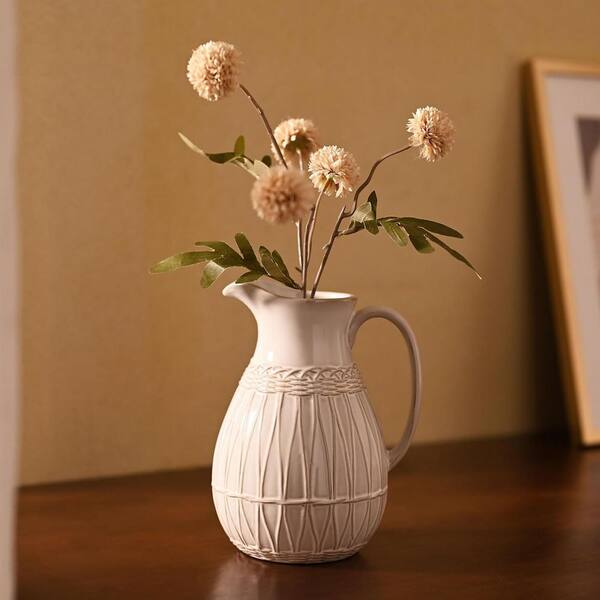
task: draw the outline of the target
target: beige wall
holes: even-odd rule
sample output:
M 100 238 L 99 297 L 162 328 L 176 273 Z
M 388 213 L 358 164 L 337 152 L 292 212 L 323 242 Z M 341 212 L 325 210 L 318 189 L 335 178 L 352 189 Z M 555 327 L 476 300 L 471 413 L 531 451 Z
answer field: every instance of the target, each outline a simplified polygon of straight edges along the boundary
M 309 116 L 319 124 L 326 141 L 352 149 L 366 172 L 375 157 L 403 143 L 405 119 L 415 107 L 432 102 L 453 115 L 459 132 L 454 154 L 435 167 L 406 156 L 381 168 L 375 182 L 384 212 L 436 218 L 460 228 L 467 238 L 460 246 L 486 276 L 480 283 L 467 269 L 438 252 L 428 257 L 394 247 L 385 237 L 356 236 L 339 242 L 324 282 L 326 287 L 357 293 L 361 304 L 380 303 L 397 308 L 411 321 L 421 343 L 425 372 L 424 408 L 417 436 L 420 442 L 540 430 L 561 421 L 561 410 L 524 129 L 521 66 L 529 56 L 600 59 L 600 3 L 554 0 L 431 2 L 365 1 L 295 2 L 20 0 L 22 124 L 19 170 L 24 272 L 23 364 L 24 396 L 22 479 L 32 482 L 208 464 L 218 428 L 237 379 L 253 348 L 254 325 L 242 306 L 221 298 L 218 289 L 200 290 L 198 270 L 151 278 L 145 271 L 154 260 L 189 247 L 196 239 L 231 238 L 238 229 L 293 256 L 293 232 L 258 222 L 248 203 L 249 180 L 243 172 L 202 161 L 182 145 L 175 134 L 180 129 L 208 149 L 223 150 L 242 132 L 256 155 L 268 146 L 255 114 L 241 95 L 219 104 L 202 103 L 185 80 L 185 65 L 192 48 L 209 38 L 231 40 L 245 55 L 244 81 L 261 98 L 273 121 L 289 116 Z M 394 394 L 408 391 L 406 356 L 396 333 L 386 324 L 373 323 L 360 336 L 356 353 L 389 441 L 398 435 L 406 406 Z M 332 200 L 322 216 L 331 219 L 337 206 Z

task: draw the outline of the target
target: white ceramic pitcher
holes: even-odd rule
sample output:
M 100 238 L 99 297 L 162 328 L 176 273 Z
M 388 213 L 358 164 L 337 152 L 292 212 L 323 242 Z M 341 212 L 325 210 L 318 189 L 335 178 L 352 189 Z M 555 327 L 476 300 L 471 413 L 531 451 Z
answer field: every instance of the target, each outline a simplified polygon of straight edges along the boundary
M 222 294 L 237 298 L 250 309 L 258 324 L 258 339 L 254 354 L 240 381 L 220 429 L 214 454 L 212 477 L 213 498 L 220 522 L 233 544 L 243 552 L 260 559 L 292 563 L 326 562 L 345 558 L 355 553 L 367 543 L 379 525 L 386 504 L 388 471 L 396 465 L 407 451 L 415 430 L 420 406 L 421 370 L 417 345 L 410 327 L 398 313 L 388 308 L 370 307 L 355 312 L 356 297 L 347 294 L 320 292 L 313 300 L 301 298 L 297 292 L 265 277 L 257 282 L 227 285 Z M 379 317 L 391 321 L 402 333 L 409 347 L 413 371 L 413 393 L 408 421 L 400 441 L 390 452 L 386 450 L 379 425 L 368 399 L 359 371 L 352 359 L 351 350 L 357 330 L 365 321 Z

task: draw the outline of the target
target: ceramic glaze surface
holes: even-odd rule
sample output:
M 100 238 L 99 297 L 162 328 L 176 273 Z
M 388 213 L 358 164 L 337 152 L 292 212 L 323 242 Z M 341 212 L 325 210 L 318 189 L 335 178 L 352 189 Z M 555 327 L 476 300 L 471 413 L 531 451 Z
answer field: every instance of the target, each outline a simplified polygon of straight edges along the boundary
M 223 292 L 225 296 L 235 297 L 245 303 L 253 314 L 258 326 L 257 345 L 251 362 L 257 364 L 270 364 L 288 366 L 315 366 L 348 365 L 353 363 L 348 339 L 348 328 L 356 303 L 356 298 L 348 294 L 318 293 L 316 299 L 311 301 L 300 298 L 298 291 L 286 287 L 272 280 L 265 279 L 255 283 L 227 286 Z
M 349 295 L 324 293 L 313 300 L 298 299 L 294 291 L 268 281 L 226 287 L 223 294 L 237 297 L 251 309 L 258 323 L 258 338 L 255 353 L 241 380 L 223 422 L 215 448 L 212 479 L 213 497 L 220 522 L 234 545 L 244 552 L 258 558 L 282 562 L 325 562 L 350 556 L 366 544 L 379 525 L 386 502 L 388 471 L 405 453 L 415 428 L 420 394 L 420 370 L 414 337 L 400 316 L 387 309 L 369 308 L 354 314 L 355 298 Z M 403 438 L 391 454 L 385 449 L 380 427 L 369 403 L 359 371 L 351 357 L 351 344 L 358 328 L 366 319 L 382 316 L 394 321 L 408 340 L 416 376 L 411 413 Z

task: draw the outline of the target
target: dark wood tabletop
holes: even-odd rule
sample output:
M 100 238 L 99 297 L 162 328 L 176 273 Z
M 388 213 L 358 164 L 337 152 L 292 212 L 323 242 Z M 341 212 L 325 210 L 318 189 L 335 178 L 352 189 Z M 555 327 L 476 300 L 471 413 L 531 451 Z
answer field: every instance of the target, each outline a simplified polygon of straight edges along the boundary
M 515 439 L 421 446 L 412 449 L 391 475 L 388 505 L 380 528 L 366 548 L 348 560 L 322 565 L 298 566 L 267 563 L 241 555 L 226 539 L 213 510 L 208 469 L 194 470 L 25 488 L 20 494 L 18 534 L 18 598 L 24 600 L 167 599 L 171 600 L 282 599 L 400 599 L 457 598 L 600 599 L 600 451 L 579 451 L 554 438 Z

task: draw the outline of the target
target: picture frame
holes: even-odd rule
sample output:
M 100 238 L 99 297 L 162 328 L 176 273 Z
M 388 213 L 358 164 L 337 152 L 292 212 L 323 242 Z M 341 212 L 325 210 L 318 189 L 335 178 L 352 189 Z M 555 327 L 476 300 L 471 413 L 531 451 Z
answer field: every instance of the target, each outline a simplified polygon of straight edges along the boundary
M 562 375 L 572 439 L 584 446 L 600 444 L 600 64 L 586 64 L 544 59 L 532 59 L 528 65 L 528 103 L 539 206 L 555 321 L 558 337 Z

